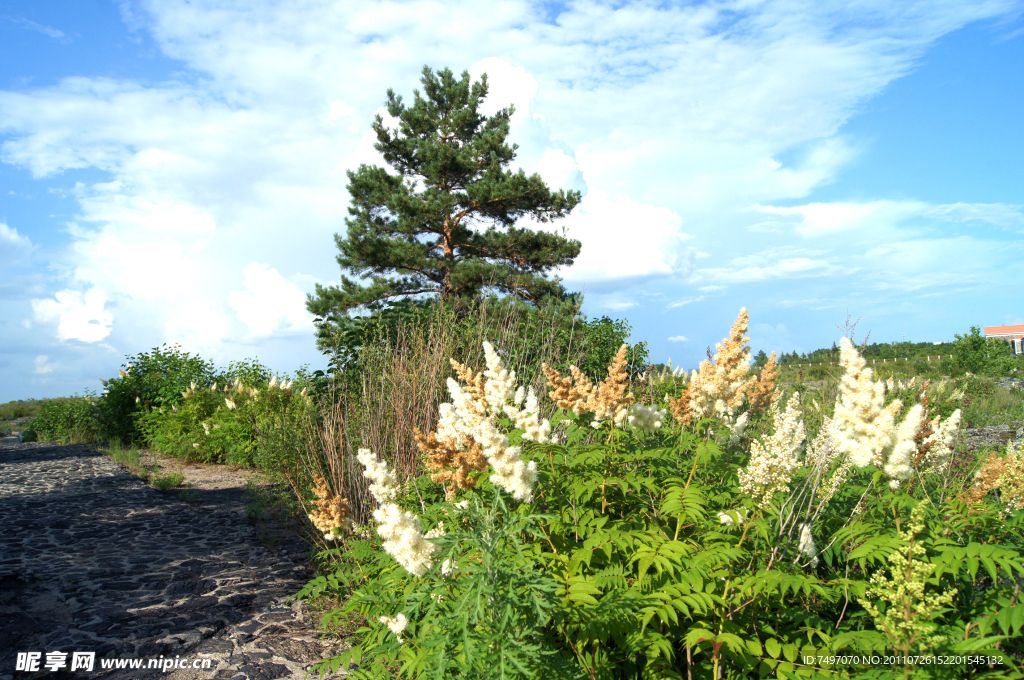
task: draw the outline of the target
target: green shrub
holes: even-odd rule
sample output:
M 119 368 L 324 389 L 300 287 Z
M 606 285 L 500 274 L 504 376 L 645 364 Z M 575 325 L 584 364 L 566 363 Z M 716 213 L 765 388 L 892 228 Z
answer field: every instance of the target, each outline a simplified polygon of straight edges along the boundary
M 992 338 L 985 338 L 978 326 L 972 326 L 968 334 L 955 336 L 956 340 L 952 346 L 950 367 L 955 374 L 960 375 L 966 373 L 980 374 L 996 376 L 1008 375 L 1011 370 L 1020 366 L 1013 356 L 1012 349 L 1008 343 Z
M 264 470 L 286 472 L 292 468 L 300 447 L 305 445 L 304 421 L 312 407 L 312 401 L 301 393 L 297 385 L 282 386 L 275 378 L 269 383 L 257 386 L 215 384 L 207 388 L 189 386 L 179 404 L 149 409 L 138 417 L 138 426 L 146 442 L 154 448 L 166 454 L 190 460 L 259 467 Z
M 183 352 L 176 346 L 166 344 L 147 353 L 141 353 L 128 359 L 120 371 L 121 375 L 104 382 L 106 390 L 99 404 L 99 417 L 106 438 L 118 440 L 126 444 L 142 440 L 143 436 L 136 421 L 140 414 L 151 408 L 169 408 L 183 401 L 182 393 L 194 382 L 200 385 L 212 385 L 215 379 L 213 363 Z
M 77 443 L 95 443 L 101 441 L 102 429 L 98 417 L 97 398 L 92 394 L 83 397 L 77 396 L 47 400 L 40 412 L 29 424 L 23 435 L 23 441 L 52 441 L 70 444 Z
M 492 483 L 491 469 L 468 469 L 470 484 L 446 501 L 446 489 L 427 475 L 399 485 L 374 472 L 396 503 L 377 514 L 388 555 L 366 556 L 366 541 L 340 539 L 337 571 L 317 577 L 302 595 L 330 594 L 347 601 L 338 619 L 358 612 L 367 621 L 352 649 L 320 664 L 318 671 L 349 669 L 354 677 L 466 678 L 573 677 L 620 679 L 815 677 L 981 677 L 991 669 L 985 664 L 916 665 L 903 655 L 994 657 L 992 677 L 1021 677 L 1024 651 L 1024 610 L 1017 591 L 1024 574 L 1024 453 L 1008 452 L 999 483 L 982 475 L 977 487 L 971 467 L 955 475 L 908 454 L 913 473 L 895 477 L 872 464 L 834 455 L 836 441 L 810 441 L 798 434 L 799 410 L 773 417 L 754 446 L 729 424 L 706 417 L 685 428 L 669 423 L 650 431 L 592 423 L 595 414 L 561 412 L 550 420 L 559 443 L 528 442 L 500 408 L 485 417 L 488 427 L 471 424 L 487 409 L 479 404 L 462 408 L 461 423 L 497 450 L 510 445 L 538 472 L 532 500 L 516 502 Z M 436 553 L 416 548 L 416 527 L 433 531 Z M 418 565 L 426 554 L 429 568 L 420 578 L 399 565 Z M 441 451 L 434 460 L 449 470 L 459 456 Z M 920 392 L 917 385 L 892 388 L 890 398 Z M 880 669 L 871 656 L 903 656 Z
M 269 383 L 272 377 L 272 371 L 256 359 L 250 358 L 245 360 L 229 362 L 228 368 L 217 375 L 214 382 L 222 385 L 232 383 L 238 380 L 247 385 L 263 385 Z

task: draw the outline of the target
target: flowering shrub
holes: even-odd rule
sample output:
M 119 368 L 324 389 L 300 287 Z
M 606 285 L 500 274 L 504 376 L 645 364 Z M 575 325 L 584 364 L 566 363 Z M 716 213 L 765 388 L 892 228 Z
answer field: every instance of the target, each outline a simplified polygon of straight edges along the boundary
M 333 590 L 347 599 L 346 611 L 365 617 L 358 645 L 320 665 L 319 671 L 347 668 L 355 677 L 468 678 L 603 678 L 880 677 L 892 671 L 902 676 L 975 677 L 991 671 L 988 666 L 831 663 L 829 657 L 901 653 L 992 656 L 997 677 L 1020 677 L 1024 606 L 1018 602 L 1023 569 L 1019 454 L 1014 450 L 975 482 L 946 475 L 960 416 L 929 414 L 928 387 L 905 386 L 917 403 L 888 402 L 891 387 L 875 379 L 849 341 L 842 342 L 845 375 L 838 400 L 809 432 L 800 395 L 778 397 L 770 373 L 751 381 L 743 312 L 718 354 L 693 376 L 685 394 L 666 404 L 636 404 L 621 349 L 600 386 L 574 367 L 566 376 L 545 366 L 555 416 L 541 419 L 538 395 L 522 391 L 492 346 L 485 345 L 486 370 L 479 374 L 456 362 L 436 431 L 416 435 L 429 474 L 402 481 L 378 455 L 363 449 L 358 458 L 377 504 L 373 526 L 384 551 L 371 558 L 367 540 L 338 532 L 340 569 L 311 582 L 301 596 Z M 361 557 L 355 570 L 349 544 Z
M 313 406 L 304 389 L 299 391 L 290 381 L 279 382 L 275 376 L 266 384 L 259 387 L 244 385 L 240 378 L 229 384 L 216 384 L 204 389 L 193 382 L 182 391 L 180 402 L 166 407 L 151 407 L 138 417 L 139 426 L 146 443 L 164 453 L 197 461 L 258 466 L 266 470 L 285 469 L 294 464 L 297 449 L 303 445 L 302 432 L 303 417 Z
M 178 346 L 166 345 L 128 358 L 116 377 L 102 381 L 104 388 L 104 393 L 98 404 L 98 416 L 107 439 L 118 440 L 124 444 L 141 441 L 143 436 L 136 419 L 149 408 L 168 408 L 181 402 L 181 394 L 191 383 L 210 384 L 215 380 L 213 363 L 183 352 Z

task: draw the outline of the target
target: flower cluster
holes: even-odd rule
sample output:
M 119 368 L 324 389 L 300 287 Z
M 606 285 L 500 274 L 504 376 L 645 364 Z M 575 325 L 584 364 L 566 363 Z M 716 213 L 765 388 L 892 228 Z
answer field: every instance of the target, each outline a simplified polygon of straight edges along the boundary
M 357 459 L 364 468 L 364 476 L 374 481 L 368 489 L 380 505 L 373 513 L 373 517 L 378 523 L 377 533 L 384 539 L 383 548 L 391 555 L 413 576 L 423 576 L 430 568 L 433 558 L 439 547 L 428 541 L 421 531 L 419 519 L 415 514 L 404 511 L 393 501 L 398 492 L 397 481 L 384 462 L 367 449 L 359 449 Z
M 467 476 L 468 471 L 481 468 L 480 456 L 495 470 L 489 480 L 506 490 L 518 500 L 531 501 L 537 477 L 537 467 L 534 461 L 526 462 L 521 459 L 521 448 L 509 445 L 508 437 L 498 429 L 495 420 L 500 413 L 510 416 L 526 431 L 524 438 L 540 442 L 549 442 L 550 424 L 547 420 L 539 421 L 537 400 L 531 389 L 528 396 L 515 387 L 515 372 L 504 367 L 500 358 L 490 343 L 483 342 L 487 369 L 481 376 L 454 361 L 453 366 L 465 386 L 449 377 L 447 385 L 452 402 L 439 405 L 439 422 L 433 439 L 420 435 L 417 439 L 421 449 L 433 457 L 435 469 L 447 463 L 456 464 L 458 468 L 446 478 L 461 489 L 472 485 Z M 454 496 L 449 490 L 449 501 Z
M 811 524 L 806 523 L 802 525 L 798 543 L 798 551 L 810 559 L 810 565 L 813 567 L 818 565 L 817 549 L 813 537 Z
M 474 471 L 483 471 L 489 463 L 483 455 L 482 445 L 475 441 L 470 441 L 466 450 L 460 449 L 455 440 L 448 438 L 439 438 L 434 431 L 425 435 L 415 428 L 413 435 L 419 449 L 426 456 L 425 465 L 427 469 L 435 471 L 431 476 L 432 481 L 446 485 L 446 499 L 451 503 L 459 492 L 476 486 L 476 480 L 469 474 Z
M 343 529 L 351 524 L 348 499 L 335 496 L 324 479 L 318 475 L 314 480 L 315 485 L 314 490 L 317 499 L 312 502 L 316 509 L 307 515 L 316 528 L 323 533 L 324 538 L 328 540 L 335 540 Z
M 921 426 L 923 408 L 920 403 L 911 408 L 904 422 L 897 426 L 895 418 L 903 404 L 898 399 L 884 407 L 886 385 L 884 381 L 873 382 L 873 373 L 848 338 L 843 337 L 840 344 L 840 363 L 845 368 L 831 426 L 831 435 L 837 450 L 846 454 L 854 466 L 861 467 L 869 465 L 884 466 L 884 471 L 892 478 L 890 484 L 895 488 L 912 473 L 912 455 L 918 447 L 915 438 Z
M 399 613 L 394 617 L 390 617 L 382 616 L 379 618 L 380 622 L 388 626 L 392 633 L 395 634 L 399 643 L 403 643 L 404 641 L 401 634 L 407 626 L 408 622 L 406 617 L 403 613 Z
M 381 460 L 368 449 L 358 449 L 357 459 L 364 468 L 364 476 L 373 482 L 369 488 L 371 494 L 379 504 L 384 504 L 394 500 L 398 492 L 398 482 L 394 474 L 390 471 L 386 462 Z
M 779 393 L 776 389 L 777 372 L 776 353 L 773 351 L 761 371 L 756 381 L 747 393 L 750 411 L 763 412 L 779 397 Z
M 891 478 L 890 485 L 894 489 L 899 487 L 901 481 L 909 478 L 913 472 L 912 467 L 913 454 L 917 451 L 916 436 L 920 428 L 924 409 L 923 404 L 915 404 L 909 411 L 904 421 L 895 428 L 894 434 L 888 458 L 883 468 L 884 472 Z
M 952 455 L 961 420 L 961 409 L 956 409 L 946 421 L 942 421 L 941 416 L 937 416 L 932 420 L 928 422 L 927 429 L 930 433 L 921 440 L 918 449 L 919 453 L 923 454 L 923 463 L 926 470 L 934 472 L 941 472 L 945 470 Z
M 641 405 L 634 405 L 628 418 L 628 424 L 634 428 L 646 432 L 652 432 L 662 427 L 667 411 Z
M 745 394 L 755 382 L 755 378 L 746 378 L 750 364 L 749 337 L 745 336 L 749 320 L 746 308 L 742 308 L 730 331 L 729 337 L 716 344 L 716 353 L 711 361 L 702 361 L 698 370 L 694 371 L 688 388 L 690 401 L 690 408 L 695 418 L 714 416 L 729 426 L 735 421 L 737 409 L 742 405 Z
M 515 394 L 512 404 L 507 404 L 503 406 L 504 413 L 514 421 L 516 428 L 525 431 L 521 437 L 525 440 L 546 443 L 550 442 L 551 427 L 548 421 L 539 419 L 539 408 L 538 399 L 532 387 L 525 393 L 523 387 L 519 387 Z
M 694 415 L 691 402 L 689 386 L 683 388 L 678 398 L 674 398 L 670 396 L 667 399 L 673 418 L 681 425 L 685 427 L 692 422 Z
M 836 448 L 832 438 L 832 420 L 829 416 L 825 416 L 818 434 L 808 448 L 808 461 L 823 472 L 832 466 L 833 462 L 838 458 L 840 452 Z M 819 507 L 823 506 L 829 502 L 839 488 L 847 478 L 852 467 L 852 462 L 847 455 L 842 461 L 829 478 L 822 482 L 822 492 L 820 496 Z
M 961 497 L 971 503 L 979 503 L 992 490 L 1000 490 L 1000 501 L 1006 513 L 1024 509 L 1024 444 L 1009 442 L 1004 456 L 999 456 L 996 452 L 992 452 L 975 475 L 975 482 L 971 490 Z
M 795 393 L 789 402 L 784 413 L 780 413 L 777 402 L 772 404 L 771 408 L 774 424 L 774 433 L 763 442 L 755 440 L 751 445 L 751 456 L 747 467 L 738 471 L 741 492 L 750 496 L 761 508 L 767 505 L 776 492 L 788 489 L 788 484 L 793 473 L 798 467 L 801 446 L 805 437 L 805 430 L 801 415 L 799 394 Z
M 548 386 L 554 389 L 548 394 L 558 407 L 576 414 L 590 413 L 594 415 L 591 424 L 595 428 L 600 427 L 601 423 L 610 421 L 617 427 L 622 427 L 628 419 L 630 405 L 635 401 L 632 393 L 627 393 L 628 385 L 628 375 L 626 369 L 626 357 L 628 346 L 624 343 L 620 347 L 608 369 L 608 377 L 597 387 L 575 366 L 570 366 L 571 377 L 564 377 L 557 371 L 546 364 L 541 364 L 548 381 Z
M 876 572 L 869 589 L 865 591 L 865 597 L 857 599 L 874 620 L 876 627 L 880 630 L 906 654 L 918 649 L 929 649 L 945 641 L 945 637 L 933 634 L 936 626 L 931 620 L 941 613 L 953 600 L 957 589 L 951 589 L 939 594 L 925 593 L 927 583 L 936 566 L 924 559 L 926 551 L 916 540 L 916 535 L 924 530 L 923 513 L 928 504 L 927 500 L 922 502 L 912 511 L 908 529 L 898 533 L 905 546 L 888 555 L 891 577 Z M 884 614 L 874 601 L 867 598 L 876 598 L 887 603 Z

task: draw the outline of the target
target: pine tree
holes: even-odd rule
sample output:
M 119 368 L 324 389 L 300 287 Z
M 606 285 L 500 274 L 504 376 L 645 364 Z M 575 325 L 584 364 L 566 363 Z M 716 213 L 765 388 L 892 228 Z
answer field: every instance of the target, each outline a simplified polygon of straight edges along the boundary
M 373 125 L 378 142 L 374 145 L 394 171 L 362 164 L 356 172 L 348 171 L 350 199 L 347 239 L 335 234 L 339 266 L 358 276 L 370 277 L 365 287 L 343 275 L 339 287 L 316 286 L 316 295 L 307 297 L 307 307 L 321 325 L 345 326 L 348 310 L 359 307 L 375 309 L 395 300 L 408 304 L 425 293 L 455 302 L 477 298 L 486 289 L 496 290 L 535 304 L 543 300 L 568 298 L 558 279 L 547 279 L 544 274 L 556 266 L 571 264 L 580 251 L 580 243 L 565 236 L 516 226 L 517 219 L 528 215 L 541 222 L 566 217 L 581 199 L 578 191 L 551 191 L 539 176 L 506 170 L 518 147 L 505 144 L 514 107 L 503 109 L 490 117 L 482 116 L 478 110 L 488 91 L 486 74 L 472 84 L 467 71 L 457 81 L 448 68 L 436 73 L 426 66 L 422 75 L 423 94 L 414 89 L 415 102 L 409 108 L 390 88 L 387 93 L 386 111 L 400 122 L 397 132 L 389 129 L 378 114 Z

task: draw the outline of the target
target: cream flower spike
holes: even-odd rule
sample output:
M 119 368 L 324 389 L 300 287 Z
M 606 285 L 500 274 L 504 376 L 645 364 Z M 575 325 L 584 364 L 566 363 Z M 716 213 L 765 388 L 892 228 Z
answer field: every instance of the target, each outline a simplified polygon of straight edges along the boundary
M 377 533 L 384 539 L 383 547 L 406 571 L 415 576 L 423 576 L 431 567 L 434 555 L 440 548 L 429 541 L 422 534 L 418 517 L 414 514 L 403 510 L 393 501 L 398 492 L 397 479 L 389 469 L 386 462 L 381 460 L 368 449 L 358 449 L 357 458 L 365 469 L 364 476 L 372 480 L 369 490 L 380 505 L 373 513 L 373 517 L 378 523 Z
M 890 486 L 895 488 L 910 475 L 910 463 L 915 445 L 914 441 L 921 425 L 923 407 L 919 404 L 912 408 L 904 422 L 896 426 L 895 417 L 902 407 L 902 403 L 897 399 L 885 407 L 885 381 L 874 382 L 872 369 L 866 367 L 866 361 L 858 353 L 849 339 L 844 337 L 841 341 L 841 363 L 845 370 L 840 387 L 840 394 L 836 403 L 831 430 L 832 439 L 836 450 L 846 454 L 854 466 L 861 467 L 872 465 L 881 466 L 891 479 Z

